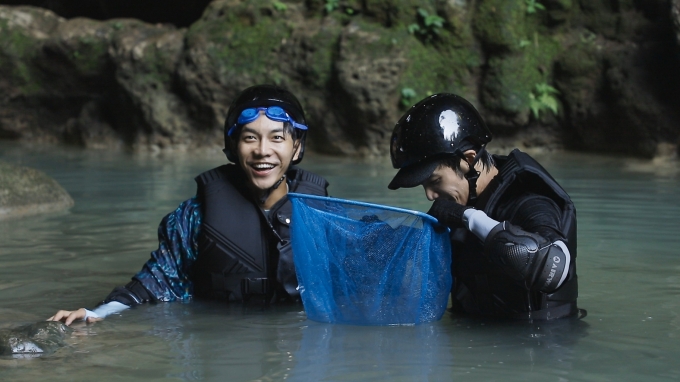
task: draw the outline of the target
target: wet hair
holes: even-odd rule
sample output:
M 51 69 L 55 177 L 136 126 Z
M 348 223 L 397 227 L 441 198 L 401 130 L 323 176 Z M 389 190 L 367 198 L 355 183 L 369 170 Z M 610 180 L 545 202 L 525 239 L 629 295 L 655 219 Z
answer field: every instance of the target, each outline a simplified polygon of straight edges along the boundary
M 293 143 L 295 147 L 295 142 L 301 139 L 305 132 L 303 130 L 297 129 L 289 122 L 285 121 L 287 122 L 283 122 L 284 126 L 284 136 L 289 136 L 293 139 Z
M 298 135 L 299 130 L 295 128 L 294 127 L 290 122 L 287 121 L 283 123 L 284 125 L 284 135 L 291 136 L 294 141 L 298 139 L 299 139 Z
M 462 178 L 465 174 L 461 168 L 461 158 L 457 156 L 448 156 L 448 157 L 441 159 L 439 165 L 448 167 L 452 169 Z M 488 173 L 495 164 L 492 156 L 488 151 L 484 150 L 477 161 L 482 163 L 482 168 Z M 474 150 L 478 152 L 479 148 Z

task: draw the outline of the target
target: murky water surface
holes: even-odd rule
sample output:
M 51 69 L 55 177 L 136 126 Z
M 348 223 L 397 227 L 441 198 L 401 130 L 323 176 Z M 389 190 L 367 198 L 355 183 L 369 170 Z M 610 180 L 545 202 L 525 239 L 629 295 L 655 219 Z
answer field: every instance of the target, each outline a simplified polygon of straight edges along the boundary
M 301 307 L 281 307 L 264 311 L 212 302 L 171 303 L 142 306 L 93 325 L 76 324 L 66 346 L 46 358 L 0 358 L 0 381 L 120 380 L 337 381 L 526 381 L 663 381 L 680 379 L 680 176 L 677 167 L 656 168 L 649 162 L 568 154 L 554 154 L 538 157 L 572 196 L 578 209 L 580 306 L 589 312 L 583 321 L 566 320 L 548 324 L 499 323 L 454 319 L 447 315 L 440 322 L 412 327 L 361 327 L 323 324 L 307 321 Z M 41 169 L 58 180 L 71 193 L 76 205 L 67 212 L 0 223 L 0 330 L 44 320 L 59 309 L 95 306 L 114 286 L 125 284 L 156 247 L 156 226 L 162 217 L 195 192 L 194 175 L 224 162 L 221 156 L 176 154 L 153 157 L 94 151 L 36 148 L 0 142 L 0 159 Z M 302 166 L 329 178 L 331 195 L 426 211 L 429 206 L 421 189 L 391 192 L 385 187 L 394 173 L 387 160 L 376 163 L 307 155 Z

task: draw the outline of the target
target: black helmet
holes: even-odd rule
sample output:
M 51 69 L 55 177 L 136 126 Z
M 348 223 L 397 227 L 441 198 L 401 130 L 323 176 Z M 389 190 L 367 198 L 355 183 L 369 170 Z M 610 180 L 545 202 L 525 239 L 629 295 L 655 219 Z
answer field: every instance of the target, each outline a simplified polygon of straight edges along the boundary
M 425 98 L 409 109 L 396 124 L 391 139 L 390 153 L 392 162 L 394 168 L 400 169 L 388 187 L 393 190 L 402 187 L 414 187 L 425 181 L 437 167 L 440 159 L 448 157 L 459 157 L 464 159 L 464 150 L 473 149 L 479 153 L 491 139 L 491 133 L 478 112 L 468 101 L 457 95 L 446 93 L 440 93 Z
M 243 90 L 232 102 L 228 111 L 224 127 L 225 153 L 231 162 L 237 162 L 237 157 L 236 153 L 232 152 L 233 141 L 238 135 L 238 131 L 241 126 L 237 126 L 240 114 L 246 109 L 259 107 L 280 106 L 293 119 L 295 127 L 301 126 L 306 128 L 306 122 L 304 113 L 301 105 L 297 98 L 289 91 L 281 87 L 274 85 L 256 85 Z M 298 158 L 291 163 L 296 164 L 301 161 L 304 153 L 306 130 L 298 128 L 299 131 L 297 136 L 300 141 L 300 149 Z

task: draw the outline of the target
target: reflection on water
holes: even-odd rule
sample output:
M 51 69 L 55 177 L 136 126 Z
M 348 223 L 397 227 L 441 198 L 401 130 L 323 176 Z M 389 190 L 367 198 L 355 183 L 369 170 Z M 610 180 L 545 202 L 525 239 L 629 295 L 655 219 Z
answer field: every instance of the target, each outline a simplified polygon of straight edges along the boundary
M 47 357 L 24 359 L 0 357 L 0 380 L 161 380 L 298 381 L 321 380 L 369 381 L 510 380 L 668 380 L 680 378 L 676 360 L 680 355 L 680 235 L 679 171 L 672 165 L 659 170 L 642 161 L 561 154 L 539 158 L 571 195 L 578 209 L 580 294 L 579 305 L 589 311 L 586 319 L 532 324 L 455 319 L 447 315 L 439 322 L 411 327 L 359 327 L 308 322 L 300 306 L 283 306 L 266 309 L 202 302 L 149 305 L 130 310 L 94 325 L 76 324 L 64 347 Z M 176 154 L 157 157 L 23 147 L 1 142 L 0 159 L 37 168 L 56 178 L 71 194 L 77 204 L 68 212 L 0 223 L 0 329 L 14 328 L 45 319 L 61 308 L 92 307 L 114 287 L 125 283 L 141 266 L 156 243 L 156 226 L 162 217 L 195 192 L 194 175 L 224 162 L 221 156 Z M 331 195 L 425 211 L 430 207 L 421 189 L 390 191 L 385 187 L 394 173 L 388 161 L 364 162 L 307 155 L 302 165 L 329 178 Z

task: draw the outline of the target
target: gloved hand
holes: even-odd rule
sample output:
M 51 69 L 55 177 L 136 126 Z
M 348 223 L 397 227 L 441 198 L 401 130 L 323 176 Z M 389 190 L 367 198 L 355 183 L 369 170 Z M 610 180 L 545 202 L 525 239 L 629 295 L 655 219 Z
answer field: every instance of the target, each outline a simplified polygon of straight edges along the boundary
M 436 218 L 442 224 L 447 226 L 452 229 L 460 228 L 462 227 L 467 228 L 463 221 L 463 215 L 466 210 L 474 207 L 471 207 L 462 205 L 452 200 L 436 199 L 427 213 L 428 214 Z

